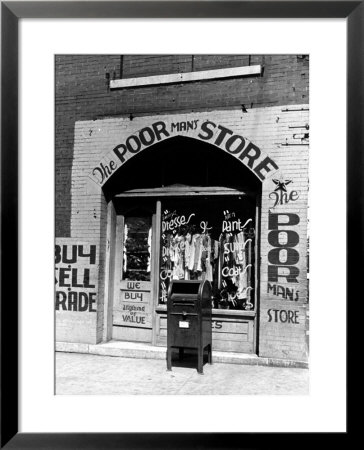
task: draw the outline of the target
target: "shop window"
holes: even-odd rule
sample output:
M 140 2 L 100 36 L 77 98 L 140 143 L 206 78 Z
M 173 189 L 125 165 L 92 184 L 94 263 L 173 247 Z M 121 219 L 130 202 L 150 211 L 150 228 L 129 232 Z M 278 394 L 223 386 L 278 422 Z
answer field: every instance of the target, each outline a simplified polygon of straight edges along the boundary
M 152 231 L 151 224 L 151 217 L 125 217 L 124 236 L 123 267 L 123 279 L 127 280 L 150 281 L 151 271 L 151 235 Z
M 243 310 L 254 310 L 255 266 L 255 199 L 243 197 L 238 198 L 232 197 L 227 198 L 211 197 L 197 200 L 171 200 L 162 202 L 161 245 L 159 304 L 165 304 L 167 300 L 168 287 L 172 279 L 194 279 L 201 280 L 206 279 L 211 282 L 213 290 L 213 307 Z

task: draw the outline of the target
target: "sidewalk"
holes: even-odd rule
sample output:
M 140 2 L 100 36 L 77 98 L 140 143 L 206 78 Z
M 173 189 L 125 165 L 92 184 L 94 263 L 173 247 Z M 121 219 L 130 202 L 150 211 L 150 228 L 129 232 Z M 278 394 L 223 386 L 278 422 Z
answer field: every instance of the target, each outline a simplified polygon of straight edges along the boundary
M 116 341 L 112 340 L 108 342 L 95 345 L 78 343 L 56 342 L 56 351 L 74 353 L 81 353 L 105 356 L 114 356 L 131 358 L 150 359 L 159 359 L 165 361 L 166 357 L 166 348 L 143 343 Z M 302 368 L 308 368 L 308 363 L 304 361 L 287 360 L 276 358 L 272 358 L 258 357 L 257 355 L 240 353 L 215 351 L 213 349 L 213 362 L 218 363 L 254 365 L 277 367 Z
M 204 375 L 198 375 L 196 368 L 196 355 L 187 355 L 181 363 L 175 356 L 173 363 L 172 371 L 166 371 L 166 359 L 147 359 L 104 356 L 87 354 L 56 352 L 56 395 L 69 394 L 92 395 L 96 394 L 109 395 L 116 394 L 127 395 L 131 394 L 178 395 L 237 395 L 241 394 L 256 395 L 307 395 L 309 391 L 309 371 L 304 368 L 295 368 L 237 364 L 216 363 L 204 365 Z

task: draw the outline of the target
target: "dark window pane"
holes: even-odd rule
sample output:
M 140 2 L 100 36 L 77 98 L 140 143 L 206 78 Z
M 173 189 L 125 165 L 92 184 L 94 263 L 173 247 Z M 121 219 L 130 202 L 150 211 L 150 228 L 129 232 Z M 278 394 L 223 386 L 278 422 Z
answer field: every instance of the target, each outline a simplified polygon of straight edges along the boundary
M 151 257 L 151 217 L 125 217 L 124 237 L 123 272 L 123 280 L 129 280 L 150 281 Z

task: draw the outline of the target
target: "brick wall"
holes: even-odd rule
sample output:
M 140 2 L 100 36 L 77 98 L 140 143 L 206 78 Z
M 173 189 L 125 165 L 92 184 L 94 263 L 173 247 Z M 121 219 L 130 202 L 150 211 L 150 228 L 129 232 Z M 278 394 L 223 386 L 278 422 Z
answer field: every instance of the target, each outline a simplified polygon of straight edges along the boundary
M 293 137 L 297 132 L 296 127 L 304 130 L 309 118 L 307 105 L 302 105 L 255 108 L 246 113 L 236 109 L 218 111 L 137 117 L 132 121 L 128 118 L 108 118 L 89 121 L 78 121 L 76 125 L 73 172 L 71 222 L 72 237 L 85 240 L 100 236 L 100 271 L 105 271 L 107 208 L 101 188 L 91 174 L 101 161 L 107 166 L 113 154 L 112 149 L 140 130 L 162 120 L 171 134 L 201 139 L 199 126 L 196 130 L 177 131 L 173 123 L 197 120 L 200 125 L 207 120 L 228 129 L 250 141 L 264 152 L 261 159 L 268 155 L 279 168 L 270 172 L 262 184 L 260 239 L 260 274 L 259 339 L 259 352 L 261 356 L 306 360 L 308 356 L 306 333 L 307 289 L 306 271 L 307 241 L 308 150 L 307 142 Z M 102 331 L 104 282 L 100 276 L 99 310 L 97 332 L 99 337 Z M 293 253 L 293 258 L 287 270 L 284 254 L 277 254 L 276 248 L 280 251 Z M 270 233 L 277 231 L 283 234 L 283 240 L 275 242 Z M 270 268 L 279 266 L 276 280 L 270 278 Z M 286 182 L 286 191 L 277 189 L 276 181 Z M 237 163 L 247 165 L 247 161 L 241 161 L 238 154 L 233 154 Z M 270 215 L 277 215 L 276 226 L 269 221 Z M 218 145 L 220 149 L 227 152 L 225 144 L 227 138 Z M 209 141 L 213 144 L 219 131 L 216 127 L 217 132 Z M 134 157 L 135 153 L 128 156 Z
M 243 104 L 248 108 L 308 103 L 308 60 L 294 55 L 194 55 L 124 55 L 57 55 L 55 59 L 56 167 L 56 235 L 61 237 L 70 236 L 71 173 L 74 139 L 74 125 L 76 121 L 93 119 L 107 116 L 134 115 L 167 111 L 198 110 L 235 107 Z M 111 91 L 108 88 L 107 76 L 113 79 L 154 75 L 181 71 L 185 72 L 249 65 L 260 64 L 264 66 L 263 76 L 259 77 L 209 81 Z
M 307 330 L 308 316 L 306 267 L 308 172 L 308 148 L 306 140 L 296 139 L 295 134 L 305 132 L 308 121 L 308 60 L 292 56 L 234 56 L 227 59 L 223 56 L 187 56 L 88 56 L 56 56 L 56 235 L 86 242 L 96 240 L 99 244 L 99 272 L 97 313 L 92 316 L 92 333 L 84 327 L 79 328 L 81 334 L 75 338 L 82 342 L 98 343 L 103 338 L 105 275 L 107 271 L 107 206 L 102 189 L 90 177 L 93 168 L 103 161 L 110 161 L 112 149 L 138 130 L 160 120 L 168 123 L 198 119 L 200 125 L 205 119 L 226 127 L 255 144 L 280 167 L 262 182 L 260 271 L 259 352 L 261 356 L 308 360 Z M 154 75 L 178 70 L 190 72 L 192 62 L 196 71 L 250 63 L 264 65 L 264 75 L 258 78 L 252 77 L 112 91 L 108 90 L 105 74 L 117 77 Z M 63 323 L 62 314 L 57 314 L 61 336 L 67 336 L 67 320 Z M 274 228 L 269 220 L 270 214 L 279 214 L 278 227 Z M 287 192 L 278 189 L 274 180 L 287 182 Z M 183 131 L 175 134 L 199 139 L 196 133 Z M 283 235 L 283 241 L 274 242 L 275 230 Z M 284 252 L 290 260 L 291 269 L 285 269 Z M 241 112 L 242 102 L 247 107 L 248 113 Z M 77 313 L 72 311 L 69 316 L 78 318 Z
M 56 341 L 61 342 L 86 343 L 96 343 L 100 341 L 97 336 L 97 324 L 100 314 L 99 305 L 103 303 L 99 296 L 103 291 L 100 276 L 100 243 L 97 239 L 88 237 L 85 241 L 69 238 L 57 238 L 55 248 L 55 266 L 56 286 L 55 291 Z

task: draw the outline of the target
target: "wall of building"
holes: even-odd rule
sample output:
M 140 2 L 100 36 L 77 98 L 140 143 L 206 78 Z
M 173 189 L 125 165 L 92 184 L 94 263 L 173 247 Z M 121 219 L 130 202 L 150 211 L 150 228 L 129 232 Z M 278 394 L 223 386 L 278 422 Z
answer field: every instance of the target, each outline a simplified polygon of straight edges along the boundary
M 74 133 L 75 122 L 83 120 L 92 120 L 106 116 L 111 117 L 194 110 L 219 109 L 245 106 L 248 110 L 260 107 L 299 104 L 307 104 L 309 99 L 308 83 L 309 79 L 308 60 L 306 56 L 286 55 L 194 55 L 125 55 L 56 55 L 55 60 L 55 103 L 56 125 L 55 133 L 56 151 L 56 236 L 63 237 L 70 236 L 71 216 L 71 172 L 73 157 Z M 109 79 L 145 76 L 177 72 L 184 72 L 249 65 L 262 64 L 265 71 L 261 77 L 237 78 L 160 86 L 110 91 L 109 87 Z
M 237 56 L 228 60 L 230 65 L 264 64 L 263 77 L 252 77 L 110 91 L 105 74 L 110 73 L 112 78 L 152 75 L 177 71 L 191 71 L 192 56 L 165 57 L 75 56 L 58 56 L 56 84 L 56 236 L 69 239 L 69 243 L 98 241 L 98 300 L 96 310 L 87 312 L 91 316 L 73 332 L 71 324 L 80 319 L 77 311 L 62 310 L 57 317 L 57 336 L 63 341 L 98 343 L 105 337 L 105 317 L 109 312 L 107 287 L 109 239 L 107 235 L 107 206 L 101 184 L 93 174 L 95 168 L 114 159 L 116 170 L 123 164 L 115 156 L 113 149 L 139 130 L 163 120 L 171 134 L 202 139 L 199 135 L 201 124 L 207 121 L 226 128 L 256 146 L 277 165 L 262 180 L 260 281 L 259 330 L 259 356 L 307 360 L 308 354 L 307 329 L 308 318 L 307 289 L 307 208 L 308 186 L 308 140 L 305 136 L 309 119 L 308 112 L 308 64 L 306 59 L 295 56 Z M 193 62 L 195 70 L 226 67 L 226 59 L 222 57 L 195 56 Z M 196 129 L 179 130 L 171 124 L 197 121 Z M 217 146 L 228 153 L 225 140 Z M 239 163 L 248 163 L 239 159 L 239 154 L 233 154 Z M 210 140 L 213 145 L 216 134 Z
M 100 304 L 102 304 L 102 271 L 100 271 L 100 240 L 86 236 L 85 240 L 65 238 L 56 238 L 55 253 L 55 277 L 56 281 L 55 298 L 56 341 L 79 343 L 97 343 L 97 320 L 99 316 Z

